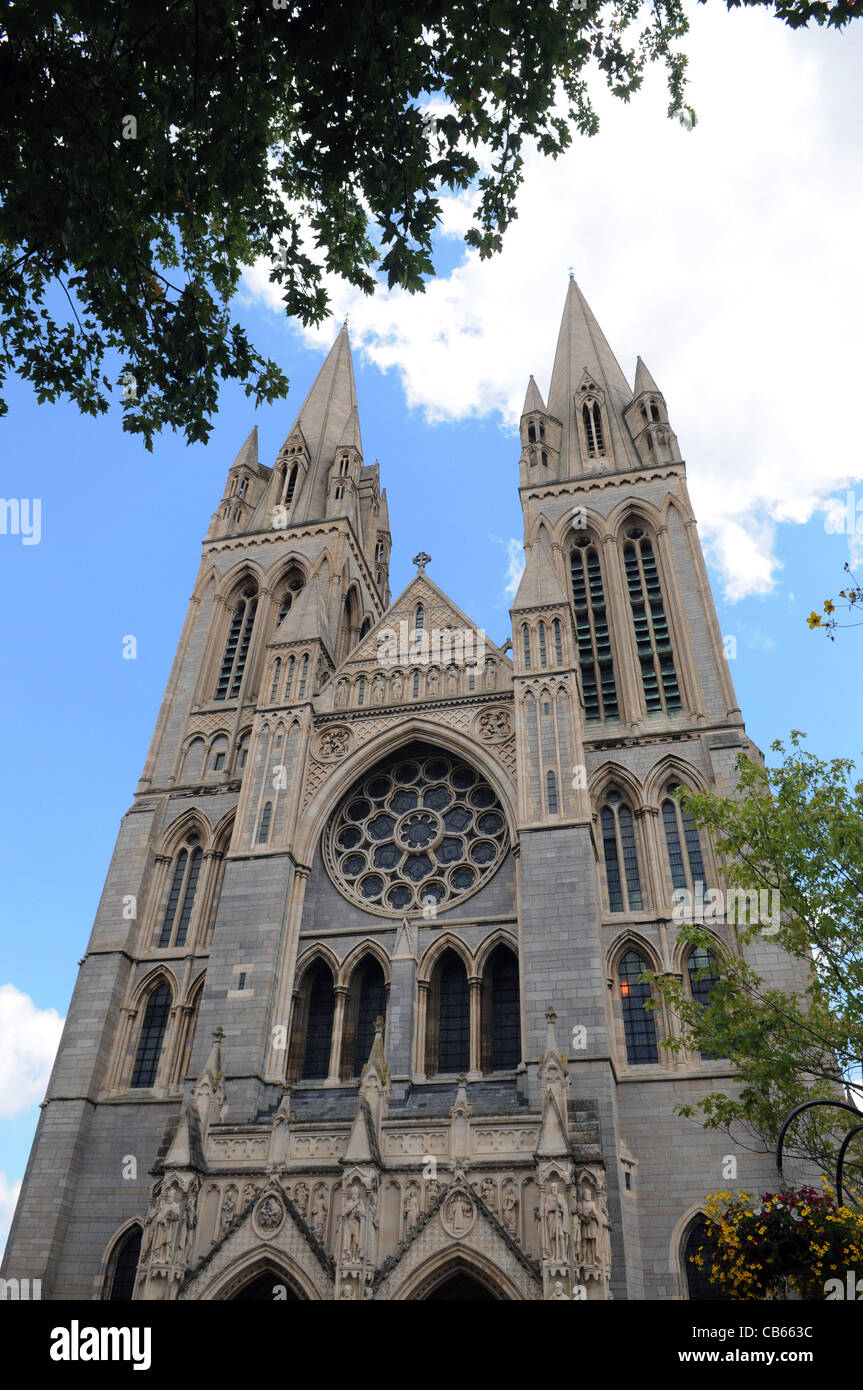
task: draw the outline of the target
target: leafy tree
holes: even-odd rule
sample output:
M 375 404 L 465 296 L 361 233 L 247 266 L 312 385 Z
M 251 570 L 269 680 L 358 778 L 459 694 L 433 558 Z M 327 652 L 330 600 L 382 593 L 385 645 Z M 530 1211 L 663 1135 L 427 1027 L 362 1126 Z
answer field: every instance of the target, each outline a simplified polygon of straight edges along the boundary
M 66 395 L 88 414 L 105 412 L 113 389 L 122 386 L 125 429 L 142 435 L 148 447 L 165 423 L 184 431 L 188 440 L 207 440 L 221 379 L 237 379 L 257 404 L 284 396 L 289 385 L 279 366 L 259 353 L 228 310 L 243 267 L 268 256 L 288 314 L 312 324 L 326 315 L 325 271 L 371 293 L 378 277 L 415 293 L 434 270 L 431 252 L 441 190 L 476 190 L 476 220 L 465 240 L 485 258 L 498 249 L 513 212 L 527 145 L 555 158 L 577 131 L 591 135 L 598 128 L 586 77 L 591 61 L 623 101 L 639 88 L 648 63 L 662 62 L 668 71 L 669 111 L 691 126 L 695 115 L 683 102 L 686 57 L 673 47 L 688 29 L 682 0 L 656 0 L 642 13 L 638 0 L 276 0 L 178 0 L 162 5 L 128 5 L 119 0 L 5 1 L 0 14 L 0 380 L 11 370 L 33 383 L 40 402 Z M 771 7 L 788 25 L 843 25 L 855 15 L 852 0 L 831 4 L 786 0 Z
M 754 910 L 735 930 L 748 959 L 721 945 L 704 925 L 692 921 L 681 927 L 681 938 L 712 951 L 716 959 L 710 971 L 717 977 L 705 1004 L 691 998 L 679 979 L 651 974 L 655 1008 L 663 997 L 680 1019 L 681 1036 L 664 1042 L 673 1053 L 689 1049 L 731 1061 L 741 1085 L 733 1094 L 711 1090 L 695 1105 L 679 1106 L 680 1114 L 700 1117 L 707 1128 L 724 1130 L 739 1141 L 740 1128 L 760 1148 L 774 1145 L 785 1114 L 804 1100 L 842 1098 L 842 1082 L 858 1078 L 863 1045 L 863 782 L 854 778 L 855 764 L 847 759 L 822 760 L 802 747 L 803 734 L 792 732 L 790 751 L 779 741 L 771 746 L 783 759 L 776 767 L 765 767 L 742 755 L 738 758 L 739 798 L 727 799 L 708 793 L 686 794 L 686 804 L 696 824 L 709 832 L 724 863 L 723 877 L 731 888 L 780 892 L 781 920 L 765 929 Z M 833 1179 L 837 1149 L 837 1113 L 820 1107 L 801 1116 L 788 1132 L 787 1152 L 808 1158 Z M 759 973 L 757 944 L 780 947 L 795 964 L 802 988 L 768 985 Z M 863 1147 L 853 1140 L 845 1163 L 850 1185 L 860 1193 Z M 838 1138 L 854 1123 L 847 1113 Z

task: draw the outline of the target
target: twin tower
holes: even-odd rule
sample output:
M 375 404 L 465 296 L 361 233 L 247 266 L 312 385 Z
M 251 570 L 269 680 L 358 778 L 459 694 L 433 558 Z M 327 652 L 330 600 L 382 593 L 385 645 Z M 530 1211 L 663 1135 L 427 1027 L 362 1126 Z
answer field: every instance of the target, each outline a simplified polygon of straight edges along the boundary
M 709 987 L 710 952 L 688 955 L 672 923 L 673 890 L 718 882 L 713 849 L 672 796 L 677 784 L 731 791 L 735 756 L 748 748 L 664 395 L 639 358 L 632 390 L 575 281 L 569 283 L 547 402 L 531 377 L 520 426 L 519 482 L 527 563 L 512 610 L 512 641 L 498 648 L 430 577 L 424 553 L 407 588 L 391 602 L 389 518 L 377 464 L 365 462 L 347 328 L 341 330 L 272 466 L 259 462 L 254 430 L 236 458 L 204 542 L 201 565 L 141 780 L 123 821 L 47 1094 L 5 1258 L 6 1278 L 41 1279 L 43 1298 L 350 1300 L 675 1298 L 700 1295 L 687 1250 L 699 1236 L 704 1194 L 722 1185 L 724 1140 L 677 1116 L 674 1107 L 730 1083 L 728 1063 L 663 1049 L 676 1018 L 644 1009 L 644 970 L 676 973 L 697 993 Z M 770 1157 L 741 1157 L 741 1181 L 767 1181 Z M 717 937 L 736 950 L 733 927 L 717 927 Z

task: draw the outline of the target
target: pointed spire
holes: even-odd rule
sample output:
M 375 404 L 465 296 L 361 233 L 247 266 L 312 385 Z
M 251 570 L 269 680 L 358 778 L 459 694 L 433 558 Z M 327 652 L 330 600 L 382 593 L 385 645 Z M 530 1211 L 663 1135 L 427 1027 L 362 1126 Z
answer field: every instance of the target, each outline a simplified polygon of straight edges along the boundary
M 546 413 L 546 407 L 533 375 L 531 374 L 522 412 L 522 416 L 534 412 Z
M 536 1151 L 538 1157 L 546 1158 L 566 1156 L 571 1157 L 571 1149 L 557 1099 L 553 1091 L 550 1087 L 546 1092 Z
M 368 1075 L 375 1072 L 382 1085 L 386 1083 L 387 1075 L 387 1070 L 384 1050 L 383 1037 L 384 1020 L 382 1016 L 378 1016 L 375 1020 L 374 1026 L 375 1030 L 371 1051 L 368 1059 L 363 1068 L 361 1076 L 361 1092 L 363 1088 L 362 1084 Z
M 512 606 L 513 610 L 518 610 L 557 605 L 568 606 L 568 599 L 557 575 L 543 530 L 537 540 L 527 547 L 525 568 Z
M 213 1033 L 214 1040 L 206 1063 L 192 1090 L 192 1100 L 200 1117 L 201 1130 L 205 1138 L 211 1123 L 219 1123 L 224 1105 L 225 1095 L 222 1065 L 222 1042 L 225 1035 L 220 1025 Z
M 362 455 L 362 444 L 358 408 L 354 405 L 349 415 L 336 450 L 347 449 L 354 449 Z
M 292 641 L 320 639 L 328 653 L 332 656 L 333 646 L 326 611 L 325 600 L 321 590 L 319 572 L 315 570 L 309 582 L 300 592 L 279 626 L 273 640 L 280 641 Z
M 257 425 L 251 431 L 239 451 L 232 465 L 232 469 L 244 466 L 253 471 L 257 471 L 258 461 L 258 436 Z
M 356 441 L 355 447 L 361 449 L 357 398 L 350 344 L 347 327 L 343 324 L 299 411 L 288 437 L 299 427 L 307 443 L 310 456 L 310 475 L 305 485 L 302 501 L 303 515 L 307 517 L 324 516 L 326 508 L 327 475 L 338 448 L 349 429 Z M 351 417 L 357 412 L 355 424 L 351 424 Z
M 645 392 L 654 392 L 661 394 L 651 374 L 644 363 L 640 355 L 637 358 L 637 363 L 634 388 L 634 394 L 636 397 Z
M 570 279 L 557 345 L 548 401 L 548 412 L 562 422 L 563 430 L 561 448 L 562 477 L 581 471 L 580 449 L 574 415 L 574 402 L 586 374 L 604 393 L 610 433 L 618 467 L 638 462 L 623 424 L 623 411 L 632 398 L 632 391 L 595 317 L 575 280 Z

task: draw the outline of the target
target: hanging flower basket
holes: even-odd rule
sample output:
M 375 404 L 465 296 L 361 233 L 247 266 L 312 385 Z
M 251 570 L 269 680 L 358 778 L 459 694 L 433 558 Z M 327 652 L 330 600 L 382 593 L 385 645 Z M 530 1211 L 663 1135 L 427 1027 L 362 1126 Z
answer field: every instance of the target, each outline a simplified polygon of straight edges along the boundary
M 708 1224 L 704 1242 L 693 1257 L 694 1263 L 731 1298 L 742 1300 L 801 1299 L 826 1299 L 829 1279 L 839 1279 L 844 1289 L 848 1270 L 859 1270 L 863 1275 L 863 1214 L 846 1206 L 837 1206 L 828 1188 L 823 1194 L 808 1186 L 797 1190 L 753 1196 L 721 1192 L 707 1198 Z

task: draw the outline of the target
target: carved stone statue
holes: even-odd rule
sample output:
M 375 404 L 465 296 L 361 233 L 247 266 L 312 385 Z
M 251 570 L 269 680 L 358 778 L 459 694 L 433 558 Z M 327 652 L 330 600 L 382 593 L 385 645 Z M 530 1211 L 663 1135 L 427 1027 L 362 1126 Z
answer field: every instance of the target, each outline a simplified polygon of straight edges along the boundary
M 497 1191 L 495 1183 L 492 1178 L 488 1177 L 483 1180 L 481 1186 L 481 1190 L 483 1198 L 486 1204 L 492 1211 L 496 1211 L 497 1207 Z
M 551 1301 L 564 1300 L 568 1301 L 569 1297 L 561 1280 L 556 1280 L 552 1286 Z
M 155 1264 L 170 1263 L 174 1258 L 179 1225 L 182 1215 L 181 1194 L 176 1184 L 171 1184 L 167 1191 L 162 1194 L 154 1222 L 152 1259 Z
M 360 1183 L 356 1179 L 344 1195 L 341 1218 L 341 1251 L 344 1262 L 353 1263 L 360 1261 L 362 1257 L 363 1231 L 364 1220 L 366 1213 L 366 1204 Z
M 548 1258 L 556 1262 L 561 1262 L 567 1260 L 569 1239 L 566 1201 L 557 1182 L 552 1181 L 544 1199 L 544 1210 Z
M 447 691 L 451 694 L 457 693 L 459 684 L 459 674 L 456 666 L 450 665 L 447 669 Z
M 578 1207 L 581 1220 L 581 1264 L 587 1269 L 599 1266 L 599 1251 L 601 1235 L 600 1215 L 594 1199 L 594 1190 L 586 1180 L 581 1189 L 581 1200 Z
M 220 1224 L 220 1235 L 223 1236 L 232 1222 L 236 1213 L 236 1205 L 237 1195 L 236 1190 L 233 1186 L 229 1186 L 225 1194 L 222 1206 Z
M 373 703 L 378 704 L 383 703 L 385 695 L 385 684 L 384 677 L 379 673 L 375 675 L 372 686 L 372 695 Z
M 327 1217 L 327 1194 L 324 1188 L 319 1188 L 314 1196 L 310 1222 L 312 1229 L 323 1243 Z
M 430 667 L 427 674 L 426 683 L 426 691 L 428 695 L 432 695 L 437 694 L 439 683 L 439 672 L 437 667 Z
M 511 1235 L 516 1236 L 518 1227 L 519 1199 L 514 1187 L 508 1186 L 504 1193 L 502 1203 L 502 1218 L 504 1226 Z
M 309 1190 L 307 1185 L 303 1182 L 296 1183 L 293 1193 L 293 1200 L 298 1210 L 304 1215 L 306 1215 L 308 1206 Z
M 401 672 L 395 672 L 392 678 L 391 687 L 393 701 L 397 701 L 402 698 L 403 690 L 403 677 Z
M 405 1234 L 410 1234 L 416 1227 L 419 1221 L 420 1213 L 419 1200 L 416 1187 L 410 1186 L 407 1191 L 404 1202 L 404 1228 Z
M 343 679 L 337 683 L 334 700 L 334 703 L 337 708 L 346 707 L 348 698 L 348 682 Z
M 429 1179 L 426 1185 L 427 1203 L 427 1207 L 431 1207 L 438 1198 L 441 1191 L 441 1183 L 436 1179 Z

